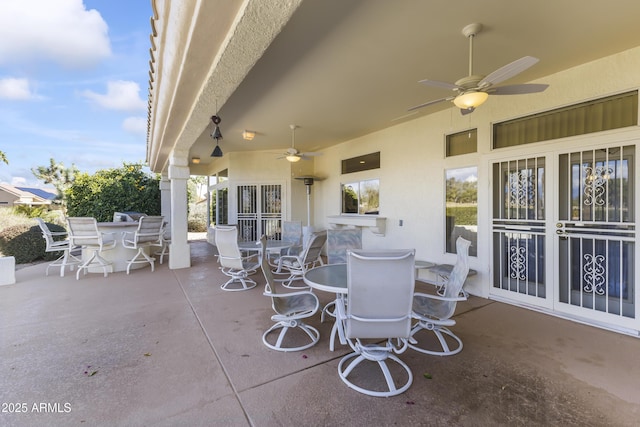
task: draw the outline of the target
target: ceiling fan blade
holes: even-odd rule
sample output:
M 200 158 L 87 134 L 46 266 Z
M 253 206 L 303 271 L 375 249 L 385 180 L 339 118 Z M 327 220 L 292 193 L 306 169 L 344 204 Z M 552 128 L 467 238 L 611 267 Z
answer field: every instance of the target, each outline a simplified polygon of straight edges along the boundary
M 496 70 L 488 75 L 478 83 L 478 87 L 483 88 L 500 83 L 522 72 L 537 63 L 539 59 L 529 56 L 525 56 Z
M 324 154 L 320 152 L 306 152 L 304 153 L 299 153 L 299 155 L 304 157 L 305 156 L 319 156 Z
M 523 94 L 536 93 L 541 92 L 547 89 L 549 85 L 545 84 L 519 84 L 515 85 L 510 85 L 489 89 L 486 91 L 492 95 L 512 95 Z
M 431 105 L 439 103 L 445 101 L 450 101 L 456 98 L 454 97 L 456 96 L 450 96 L 452 97 L 448 97 L 430 101 L 410 108 L 406 111 L 411 111 L 415 110 Z
M 446 89 L 455 90 L 460 89 L 460 87 L 452 83 L 433 80 L 425 79 L 424 80 L 420 80 L 419 83 L 425 84 L 430 86 L 442 88 Z

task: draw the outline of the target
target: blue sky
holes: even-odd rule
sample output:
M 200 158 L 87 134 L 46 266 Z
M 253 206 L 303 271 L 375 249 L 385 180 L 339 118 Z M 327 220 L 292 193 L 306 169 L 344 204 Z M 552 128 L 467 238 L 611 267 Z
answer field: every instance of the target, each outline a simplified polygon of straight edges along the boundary
M 118 167 L 124 162 L 144 162 L 146 155 L 146 136 L 151 4 L 149 0 L 0 0 L 0 150 L 6 154 L 9 165 L 0 162 L 0 182 L 21 186 L 44 187 L 33 175 L 30 169 L 48 165 L 51 157 L 68 167 L 74 164 L 80 171 L 92 173 L 99 169 Z

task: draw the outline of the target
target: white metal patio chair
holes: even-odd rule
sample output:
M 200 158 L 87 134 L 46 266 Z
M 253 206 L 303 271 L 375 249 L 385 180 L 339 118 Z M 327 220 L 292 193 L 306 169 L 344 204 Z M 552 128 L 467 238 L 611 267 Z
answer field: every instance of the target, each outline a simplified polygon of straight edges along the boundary
M 456 324 L 455 320 L 451 318 L 455 312 L 457 302 L 468 299 L 461 291 L 469 270 L 468 259 L 468 252 L 471 242 L 459 236 L 456 242 L 457 254 L 457 260 L 443 288 L 443 295 L 438 295 L 419 293 L 415 293 L 413 300 L 413 318 L 418 320 L 412 329 L 409 347 L 415 350 L 426 354 L 442 356 L 457 354 L 462 350 L 463 346 L 462 340 L 447 328 Z M 440 347 L 434 349 L 433 345 L 427 345 L 424 338 L 420 344 L 417 339 L 417 334 L 423 330 L 432 332 L 437 338 Z
M 48 276 L 48 271 L 50 267 L 60 267 L 60 276 L 64 277 L 65 270 L 66 266 L 69 266 L 71 271 L 73 271 L 75 265 L 79 265 L 82 261 L 70 252 L 76 247 L 72 247 L 68 238 L 60 239 L 56 240 L 55 237 L 69 236 L 67 231 L 59 232 L 52 232 L 41 218 L 36 218 L 46 244 L 45 248 L 45 252 L 62 252 L 61 256 L 47 266 L 45 274 Z
M 243 257 L 238 245 L 238 229 L 234 226 L 216 226 L 215 231 L 215 241 L 218 252 L 218 259 L 221 271 L 231 278 L 221 286 L 221 289 L 228 291 L 239 291 L 251 289 L 256 286 L 256 282 L 248 277 L 249 275 L 254 274 L 260 266 L 259 257 L 257 252 L 249 256 Z
M 268 261 L 266 247 L 266 236 L 263 235 L 260 241 L 262 248 L 261 267 L 266 281 L 264 295 L 271 298 L 272 306 L 275 313 L 271 318 L 276 323 L 264 333 L 262 339 L 264 344 L 271 349 L 286 352 L 303 350 L 314 345 L 319 341 L 320 333 L 316 328 L 306 324 L 303 320 L 312 316 L 318 311 L 319 301 L 316 295 L 309 291 L 300 291 L 283 294 L 277 293 L 276 284 Z M 297 329 L 303 331 L 309 339 L 304 344 L 288 346 L 287 334 Z M 275 343 L 270 343 L 274 340 L 270 338 L 273 331 L 279 331 Z
M 301 282 L 304 274 L 307 270 L 317 265 L 323 265 L 321 254 L 322 249 L 326 242 L 327 236 L 326 230 L 312 233 L 301 253 L 297 255 L 283 255 L 279 258 L 275 272 L 278 273 L 288 274 L 288 277 L 281 279 L 277 279 L 277 281 L 283 282 L 283 286 L 293 289 L 305 289 L 308 287 L 303 284 L 300 286 L 293 282 Z
M 406 350 L 411 331 L 411 306 L 415 283 L 414 250 L 379 251 L 347 250 L 348 302 L 339 301 L 336 305 L 337 321 L 343 322 L 345 338 L 354 351 L 341 359 L 338 366 L 339 376 L 347 386 L 357 391 L 371 396 L 384 397 L 397 395 L 407 390 L 412 383 L 413 376 L 410 368 L 394 354 L 401 354 Z M 369 370 L 366 362 L 375 362 L 384 375 L 384 386 L 381 386 Z M 393 361 L 394 375 L 391 371 L 387 361 Z
M 112 268 L 112 263 L 101 256 L 101 252 L 115 248 L 117 243 L 114 237 L 114 233 L 107 233 L 101 232 L 98 228 L 96 219 L 91 217 L 67 217 L 67 222 L 69 233 L 70 244 L 74 247 L 80 247 L 84 250 L 92 251 L 92 255 L 78 267 L 76 278 L 79 279 L 80 273 L 82 271 L 86 272 L 90 267 L 97 266 L 103 269 L 104 277 L 107 277 L 108 273 Z
M 150 264 L 152 273 L 154 270 L 155 258 L 148 255 L 145 251 L 152 247 L 163 248 L 162 236 L 164 228 L 164 216 L 142 216 L 138 222 L 138 227 L 136 231 L 122 233 L 122 244 L 125 248 L 137 250 L 136 254 L 132 259 L 127 261 L 126 273 L 130 274 L 130 269 L 133 264 L 146 263 Z
M 290 246 L 279 251 L 279 253 L 269 252 L 268 262 L 272 267 L 276 268 L 276 273 L 281 273 L 277 269 L 279 260 L 282 255 L 297 255 L 303 250 L 302 239 L 302 223 L 299 221 L 282 221 L 281 236 L 281 240 L 290 244 Z

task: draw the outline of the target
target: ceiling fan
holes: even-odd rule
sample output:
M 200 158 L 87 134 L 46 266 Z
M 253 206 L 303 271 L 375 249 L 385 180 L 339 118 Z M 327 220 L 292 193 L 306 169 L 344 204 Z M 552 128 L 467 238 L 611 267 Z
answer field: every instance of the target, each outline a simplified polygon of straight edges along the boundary
M 425 79 L 418 82 L 431 86 L 454 90 L 457 94 L 411 107 L 408 112 L 444 101 L 452 101 L 461 111 L 463 115 L 471 113 L 488 98 L 489 94 L 494 95 L 510 95 L 534 93 L 543 91 L 549 86 L 545 84 L 521 84 L 496 87 L 493 86 L 513 77 L 537 63 L 538 59 L 530 56 L 526 56 L 504 66 L 485 76 L 473 74 L 473 39 L 482 29 L 482 24 L 478 23 L 466 25 L 461 31 L 469 40 L 469 75 L 458 80 L 454 83 Z
M 295 147 L 295 131 L 299 126 L 292 124 L 290 127 L 292 131 L 292 143 L 291 148 L 287 149 L 287 150 L 279 159 L 285 158 L 288 162 L 297 162 L 302 159 L 309 160 L 309 157 L 315 156 L 322 155 L 322 153 L 316 152 L 311 152 L 303 153 L 298 151 Z

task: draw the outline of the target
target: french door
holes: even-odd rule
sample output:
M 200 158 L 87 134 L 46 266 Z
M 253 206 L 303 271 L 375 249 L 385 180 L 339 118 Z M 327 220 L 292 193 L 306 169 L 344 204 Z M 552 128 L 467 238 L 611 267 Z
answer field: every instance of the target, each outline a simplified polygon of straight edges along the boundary
M 586 313 L 596 321 L 614 321 L 624 327 L 625 319 L 634 319 L 636 315 L 635 292 L 635 175 L 634 171 L 635 147 L 631 145 L 586 150 L 559 155 L 559 190 L 558 220 L 555 225 L 558 249 L 558 282 L 557 297 L 561 310 L 579 315 Z
M 548 309 L 600 324 L 638 329 L 637 314 L 635 251 L 635 145 L 617 145 L 579 150 L 561 151 L 493 162 L 492 167 L 492 243 L 493 261 L 491 294 L 507 299 Z
M 237 185 L 237 218 L 240 241 L 257 241 L 263 233 L 269 239 L 280 239 L 281 225 L 283 216 L 282 207 L 282 185 L 278 184 L 248 184 L 248 185 Z

